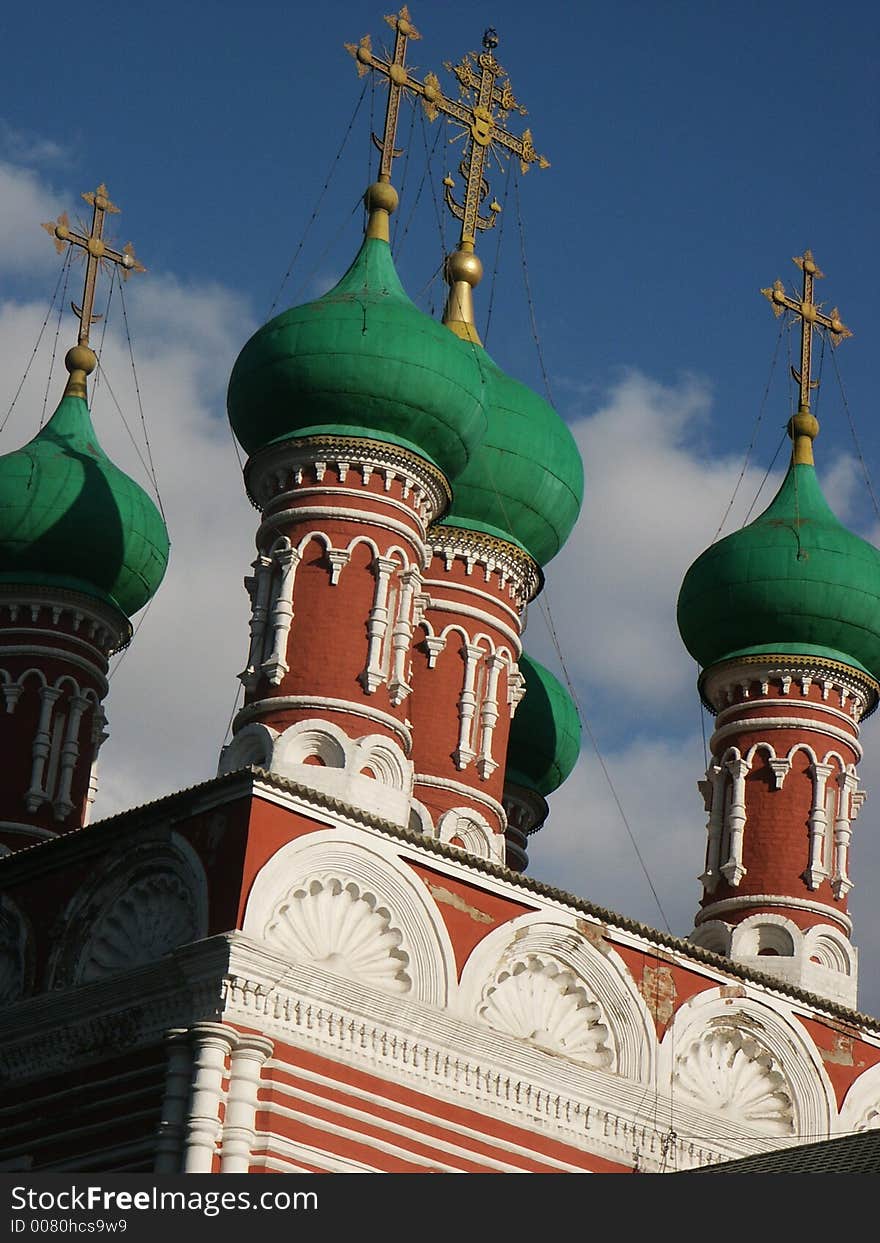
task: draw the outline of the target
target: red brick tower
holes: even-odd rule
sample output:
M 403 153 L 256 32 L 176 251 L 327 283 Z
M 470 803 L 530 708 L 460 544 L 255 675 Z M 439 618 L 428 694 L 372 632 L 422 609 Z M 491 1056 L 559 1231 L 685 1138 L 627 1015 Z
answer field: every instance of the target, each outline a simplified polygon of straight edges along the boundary
M 688 648 L 702 666 L 700 694 L 717 717 L 708 772 L 701 786 L 709 818 L 702 905 L 693 939 L 740 961 L 760 961 L 760 968 L 848 1004 L 855 1004 L 856 960 L 846 899 L 852 886 L 850 848 L 854 822 L 865 796 L 858 783 L 859 723 L 877 706 L 880 655 L 880 552 L 841 526 L 822 495 L 814 470 L 812 444 L 819 427 L 809 408 L 809 340 L 817 321 L 836 341 L 849 334 L 836 316 L 823 316 L 812 300 L 812 281 L 819 274 L 809 252 L 796 260 L 804 273 L 804 294 L 795 302 L 783 294 L 781 283 L 766 292 L 778 311 L 789 307 L 803 319 L 804 343 L 800 407 L 789 428 L 793 444 L 791 466 L 777 495 L 758 520 L 709 548 L 687 572 L 679 602 L 679 625 Z

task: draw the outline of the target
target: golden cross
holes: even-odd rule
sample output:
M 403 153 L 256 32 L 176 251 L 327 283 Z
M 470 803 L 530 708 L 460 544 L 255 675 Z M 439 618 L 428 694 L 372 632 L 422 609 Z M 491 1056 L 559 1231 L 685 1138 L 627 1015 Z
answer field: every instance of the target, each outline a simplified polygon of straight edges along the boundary
M 810 413 L 809 391 L 818 387 L 819 381 L 811 379 L 812 334 L 815 326 L 826 328 L 831 335 L 832 346 L 836 345 L 853 334 L 841 321 L 836 306 L 829 315 L 822 314 L 821 305 L 813 302 L 813 280 L 823 278 L 824 273 L 820 271 L 810 250 L 806 250 L 803 255 L 794 257 L 793 262 L 803 271 L 803 285 L 801 298 L 791 297 L 785 293 L 783 282 L 778 278 L 771 288 L 762 289 L 761 293 L 770 301 L 777 319 L 786 309 L 801 319 L 801 363 L 799 371 L 792 367 L 792 374 L 800 387 L 799 412 Z
M 117 214 L 120 210 L 109 199 L 106 185 L 102 184 L 93 192 L 84 192 L 81 197 L 93 207 L 91 230 L 87 235 L 72 229 L 66 212 L 60 215 L 55 223 L 45 223 L 41 226 L 53 236 L 58 253 L 63 253 L 67 245 L 82 247 L 87 256 L 83 295 L 81 305 L 71 304 L 80 322 L 78 341 L 79 346 L 88 346 L 91 325 L 102 318 L 93 313 L 98 268 L 110 263 L 119 265 L 124 279 L 133 271 L 142 272 L 146 270 L 136 257 L 130 242 L 120 251 L 114 250 L 103 241 L 104 218 L 107 213 Z
M 490 190 L 484 174 L 488 152 L 495 146 L 518 157 L 523 174 L 535 162 L 541 169 L 549 167 L 549 161 L 536 151 L 529 128 L 518 139 L 503 126 L 512 110 L 524 116 L 527 110 L 517 102 L 503 68 L 492 54 L 498 43 L 497 33 L 491 28 L 482 36 L 483 52 L 466 54 L 457 65 L 445 61 L 445 67 L 454 73 L 461 87 L 459 101 L 451 100 L 440 92 L 438 79 L 432 73 L 426 76 L 423 91 L 423 103 L 430 120 L 442 113 L 452 122 L 462 126 L 465 137 L 465 151 L 458 170 L 465 181 L 464 201 L 460 204 L 453 196 L 454 182 L 449 175 L 445 180 L 447 206 L 462 223 L 460 247 L 468 252 L 475 246 L 477 230 L 488 229 L 494 225 L 500 207 L 494 200 L 490 205 L 488 217 L 480 214 L 480 205 Z
M 357 62 L 358 77 L 362 77 L 372 69 L 388 77 L 389 90 L 383 138 L 372 135 L 373 141 L 381 153 L 379 180 L 383 182 L 390 181 L 393 159 L 403 153 L 394 146 L 399 115 L 401 96 L 404 90 L 409 89 L 421 94 L 423 90 L 423 84 L 410 76 L 405 66 L 406 50 L 409 39 L 419 40 L 421 36 L 412 23 L 408 8 L 405 4 L 398 15 L 386 15 L 385 20 L 395 31 L 395 44 L 391 58 L 386 60 L 373 54 L 370 34 L 364 36 L 358 44 L 345 44 L 346 48 Z

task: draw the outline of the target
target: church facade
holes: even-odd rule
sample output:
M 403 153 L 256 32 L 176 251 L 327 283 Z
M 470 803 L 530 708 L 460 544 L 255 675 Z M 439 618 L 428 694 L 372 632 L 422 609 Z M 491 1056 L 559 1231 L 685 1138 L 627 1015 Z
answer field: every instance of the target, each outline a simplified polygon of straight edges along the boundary
M 214 779 L 97 823 L 87 822 L 106 725 L 107 659 L 131 638 L 130 619 L 160 586 L 169 550 L 163 520 L 150 499 L 103 454 L 87 408 L 91 299 L 101 262 L 136 267 L 132 251 L 110 251 L 101 240 L 107 189 L 95 191 L 90 236 L 52 225 L 58 246 L 80 245 L 89 256 L 78 343 L 67 355 L 68 383 L 55 415 L 28 445 L 0 459 L 0 1153 L 0 1169 L 156 1172 L 670 1172 L 880 1127 L 880 1021 L 857 1011 L 857 958 L 847 906 L 852 828 L 865 796 L 859 785 L 860 725 L 880 699 L 880 552 L 842 527 L 824 501 L 812 463 L 818 425 L 809 406 L 811 334 L 848 335 L 836 311 L 824 317 L 812 298 L 818 267 L 806 251 L 800 296 L 766 290 L 774 310 L 801 319 L 803 352 L 789 472 L 775 500 L 755 522 L 709 548 L 687 574 L 678 606 L 681 637 L 702 668 L 699 691 L 717 717 L 707 774 L 699 776 L 708 820 L 701 909 L 688 939 L 661 933 L 527 876 L 528 842 L 577 758 L 581 727 L 570 691 L 523 650 L 523 615 L 579 514 L 584 472 L 570 431 L 549 404 L 502 371 L 481 346 L 472 314 L 483 213 L 485 149 L 494 142 L 527 165 L 541 163 L 528 130 L 518 139 L 504 127 L 516 103 L 491 39 L 455 69 L 463 98 L 448 100 L 435 78 L 408 75 L 405 46 L 417 35 L 406 9 L 392 19 L 396 47 L 386 61 L 365 40 L 351 49 L 359 69 L 388 78 L 389 104 L 378 180 L 366 191 L 367 234 L 346 275 L 322 298 L 279 314 L 245 343 L 229 381 L 228 418 L 248 457 L 244 484 L 258 514 L 240 709 Z M 464 127 L 463 196 L 446 195 L 463 230 L 445 269 L 450 290 L 442 323 L 420 312 L 401 287 L 389 247 L 395 124 L 402 91 Z

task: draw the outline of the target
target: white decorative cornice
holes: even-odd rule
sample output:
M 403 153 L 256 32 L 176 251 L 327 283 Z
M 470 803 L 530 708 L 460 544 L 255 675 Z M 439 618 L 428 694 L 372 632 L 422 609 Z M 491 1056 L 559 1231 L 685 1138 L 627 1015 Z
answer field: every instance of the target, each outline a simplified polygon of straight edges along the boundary
M 241 709 L 235 717 L 233 728 L 236 733 L 251 721 L 274 712 L 302 709 L 319 714 L 322 710 L 332 713 L 342 713 L 366 719 L 382 725 L 396 735 L 401 740 L 406 756 L 410 754 L 412 746 L 411 730 L 396 717 L 358 701 L 343 700 L 330 697 L 309 695 L 283 695 L 254 701 Z
M 482 566 L 487 583 L 493 574 L 498 574 L 499 587 L 507 589 L 521 611 L 525 604 L 536 597 L 543 588 L 544 578 L 542 569 L 526 552 L 513 543 L 488 534 L 457 527 L 443 525 L 431 527 L 427 533 L 427 540 L 433 555 L 444 562 L 447 572 L 456 560 L 462 560 L 469 575 L 476 565 Z
M 67 633 L 69 629 L 83 637 L 81 641 L 98 650 L 105 657 L 110 657 L 129 643 L 132 636 L 131 624 L 122 613 L 97 599 L 74 590 L 36 585 L 2 584 L 0 588 L 0 634 L 9 631 L 20 618 L 35 625 L 45 611 L 55 631 L 41 633 L 56 633 L 73 642 L 75 637 Z M 18 627 L 24 632 L 34 633 L 33 625 Z
M 245 482 L 249 497 L 256 508 L 265 510 L 272 501 L 288 496 L 303 483 L 306 470 L 310 470 L 319 484 L 323 482 L 328 463 L 334 464 L 340 485 L 359 475 L 364 486 L 362 495 L 373 495 L 380 501 L 383 494 L 367 493 L 366 486 L 374 472 L 383 476 L 386 493 L 396 481 L 404 498 L 413 497 L 412 509 L 422 526 L 446 510 L 451 500 L 449 484 L 437 467 L 401 446 L 366 438 L 324 435 L 291 440 L 268 446 L 249 459 L 245 468 Z M 327 483 L 326 490 L 333 490 L 337 485 Z
M 820 902 L 782 895 L 752 894 L 717 901 L 701 909 L 695 917 L 695 925 L 719 918 L 722 914 L 748 907 L 774 907 L 791 908 L 819 914 L 824 917 L 832 919 L 842 927 L 849 937 L 852 931 L 852 921 L 847 914 Z
M 853 733 L 840 728 L 818 717 L 786 716 L 759 716 L 739 719 L 716 730 L 710 740 L 710 748 L 713 754 L 717 754 L 723 749 L 722 744 L 729 738 L 745 732 L 762 732 L 766 730 L 786 730 L 810 731 L 827 736 L 845 744 L 852 749 L 858 760 L 862 759 L 863 751 L 860 743 Z

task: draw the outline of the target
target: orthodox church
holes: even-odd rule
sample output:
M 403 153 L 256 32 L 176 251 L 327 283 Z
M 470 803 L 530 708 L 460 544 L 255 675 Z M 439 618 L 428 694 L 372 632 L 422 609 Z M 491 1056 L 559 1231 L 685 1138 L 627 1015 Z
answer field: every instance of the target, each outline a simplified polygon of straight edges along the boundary
M 681 638 L 700 666 L 699 694 L 716 719 L 708 771 L 698 777 L 708 820 L 700 909 L 689 937 L 675 938 L 530 877 L 527 846 L 580 752 L 580 716 L 567 688 L 523 650 L 523 615 L 578 517 L 584 474 L 574 439 L 553 407 L 498 367 L 481 345 L 474 320 L 478 233 L 493 222 L 484 212 L 486 151 L 500 148 L 525 167 L 541 162 L 527 130 L 518 138 L 505 127 L 517 106 L 491 37 L 456 67 L 460 99 L 406 70 L 407 40 L 419 37 L 405 8 L 393 18 L 394 53 L 379 56 L 366 38 L 351 48 L 359 70 L 388 80 L 388 106 L 378 179 L 366 190 L 366 235 L 343 278 L 325 296 L 277 315 L 244 344 L 229 381 L 228 418 L 247 457 L 243 483 L 257 512 L 249 635 L 242 635 L 244 700 L 214 779 L 91 824 L 110 657 L 132 639 L 131 619 L 160 588 L 170 544 L 154 502 L 105 455 L 89 415 L 90 323 L 101 268 L 137 269 L 132 250 L 114 251 L 102 237 L 110 197 L 98 187 L 88 235 L 61 218 L 50 230 L 60 249 L 79 247 L 88 258 L 78 340 L 65 357 L 68 379 L 55 414 L 30 442 L 0 458 L 0 1165 L 6 1171 L 254 1172 L 660 1172 L 688 1170 L 880 1127 L 880 1021 L 857 1011 L 857 952 L 847 911 L 852 825 L 862 805 L 860 725 L 880 699 L 880 552 L 842 526 L 825 501 L 814 470 L 809 357 L 814 331 L 839 341 L 848 330 L 813 301 L 814 257 L 801 255 L 802 293 L 765 290 L 774 310 L 802 322 L 801 405 L 790 424 L 791 462 L 781 489 L 760 518 L 710 547 L 687 572 L 678 604 Z M 463 198 L 446 188 L 462 236 L 445 264 L 449 291 L 441 323 L 418 309 L 400 283 L 389 245 L 395 129 L 402 94 L 464 129 Z

